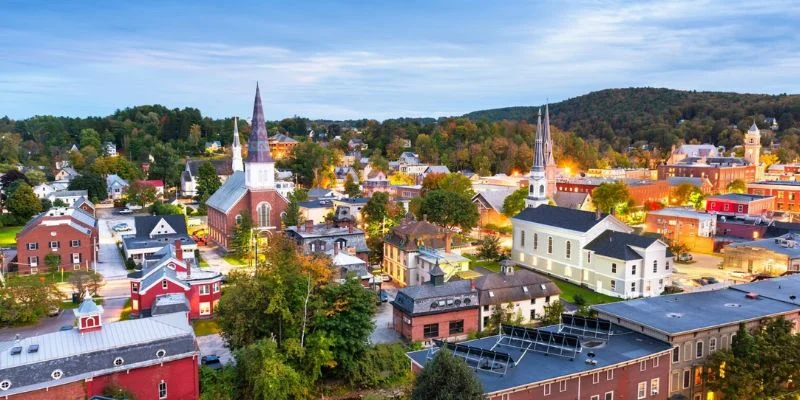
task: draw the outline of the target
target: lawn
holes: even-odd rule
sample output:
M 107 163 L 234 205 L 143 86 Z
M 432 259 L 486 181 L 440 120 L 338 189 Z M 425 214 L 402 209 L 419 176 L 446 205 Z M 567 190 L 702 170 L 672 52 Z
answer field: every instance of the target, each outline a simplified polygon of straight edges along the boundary
M 609 296 L 595 292 L 587 288 L 552 277 L 548 277 L 560 288 L 561 292 L 560 298 L 570 303 L 574 303 L 574 297 L 579 294 L 586 301 L 586 305 L 600 304 L 621 301 L 621 299 Z
M 4 227 L 0 228 L 0 247 L 15 247 L 16 243 L 16 235 L 24 226 L 14 226 L 12 227 Z
M 231 254 L 228 254 L 224 256 L 221 257 L 230 264 L 234 266 L 244 266 L 248 264 L 247 262 L 236 256 Z
M 120 317 L 120 321 L 122 321 L 129 320 L 132 308 L 132 300 L 128 299 L 125 304 L 121 312 Z
M 492 260 L 479 260 L 477 256 L 468 254 L 465 254 L 464 257 L 470 259 L 470 263 L 469 265 L 470 269 L 474 269 L 476 267 L 480 267 L 493 272 L 500 272 L 500 265 L 498 261 Z
M 73 272 L 69 271 L 60 272 L 56 271 L 58 272 L 43 273 L 32 275 L 19 275 L 8 278 L 9 282 L 13 282 L 21 284 L 25 284 L 32 281 L 39 282 L 52 283 L 69 282 L 69 279 Z
M 193 322 L 193 328 L 196 336 L 203 336 L 220 333 L 221 329 L 218 325 L 216 321 L 212 319 L 204 319 L 202 320 L 197 320 Z
M 207 261 L 206 261 L 201 257 L 197 257 L 198 259 L 198 263 L 200 268 L 205 268 L 209 267 L 209 265 Z

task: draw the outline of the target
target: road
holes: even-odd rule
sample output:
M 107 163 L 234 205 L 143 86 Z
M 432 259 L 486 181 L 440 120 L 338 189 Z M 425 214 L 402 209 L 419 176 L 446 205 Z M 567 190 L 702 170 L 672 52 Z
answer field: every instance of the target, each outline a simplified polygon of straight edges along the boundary
M 389 298 L 387 302 L 379 304 L 373 319 L 375 323 L 375 328 L 370 337 L 370 342 L 375 344 L 380 343 L 388 343 L 399 342 L 402 340 L 399 334 L 393 329 L 393 309 L 390 303 L 396 296 L 398 289 L 390 282 L 383 282 L 382 287 L 387 293 Z
M 99 235 L 99 249 L 97 271 L 107 279 L 126 277 L 128 272 L 125 268 L 124 261 L 120 253 L 117 243 L 120 239 L 118 234 L 113 231 L 112 227 L 120 223 L 125 223 L 132 228 L 134 227 L 133 218 L 114 214 L 114 209 L 104 208 L 99 208 L 97 211 Z
M 738 280 L 731 276 L 727 271 L 719 269 L 719 265 L 723 261 L 721 256 L 699 253 L 692 253 L 693 262 L 686 264 L 673 262 L 673 282 L 686 291 L 690 291 L 716 289 L 734 284 L 745 282 L 745 280 Z M 704 277 L 712 277 L 718 280 L 719 284 L 705 286 L 701 286 L 693 280 L 703 278 Z

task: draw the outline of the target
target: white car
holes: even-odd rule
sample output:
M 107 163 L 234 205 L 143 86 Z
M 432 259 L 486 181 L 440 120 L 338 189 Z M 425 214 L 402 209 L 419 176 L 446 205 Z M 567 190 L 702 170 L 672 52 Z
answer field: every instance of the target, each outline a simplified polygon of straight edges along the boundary
M 128 215 L 133 214 L 134 211 L 129 208 L 125 208 L 125 209 L 119 211 L 118 214 L 123 215 Z

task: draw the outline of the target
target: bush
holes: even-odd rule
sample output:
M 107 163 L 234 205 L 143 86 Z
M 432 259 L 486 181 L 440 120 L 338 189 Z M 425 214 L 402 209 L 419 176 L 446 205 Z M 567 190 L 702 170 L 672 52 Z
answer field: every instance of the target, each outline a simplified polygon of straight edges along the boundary
M 136 263 L 131 256 L 130 258 L 126 259 L 125 264 L 126 269 L 131 270 L 137 269 L 136 268 L 137 264 Z
M 574 304 L 579 307 L 584 306 L 588 303 L 587 302 L 585 298 L 580 294 L 575 294 L 573 297 Z
M 356 361 L 347 378 L 350 384 L 359 388 L 372 388 L 394 386 L 405 383 L 410 382 L 411 374 L 406 353 L 406 348 L 399 344 L 377 344 L 367 349 L 362 356 Z

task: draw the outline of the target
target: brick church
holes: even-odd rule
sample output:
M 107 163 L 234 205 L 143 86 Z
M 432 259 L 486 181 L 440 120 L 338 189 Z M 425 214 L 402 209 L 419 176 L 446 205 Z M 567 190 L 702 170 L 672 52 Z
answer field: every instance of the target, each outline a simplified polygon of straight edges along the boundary
M 242 164 L 242 151 L 237 134 L 235 135 L 232 147 L 233 158 L 232 163 L 233 175 L 207 200 L 208 214 L 209 239 L 225 250 L 229 250 L 229 242 L 237 225 L 241 222 L 242 214 L 251 216 L 255 230 L 275 230 L 280 229 L 282 217 L 289 201 L 276 190 L 275 179 L 275 161 L 271 156 L 259 88 L 257 84 L 246 160 Z

